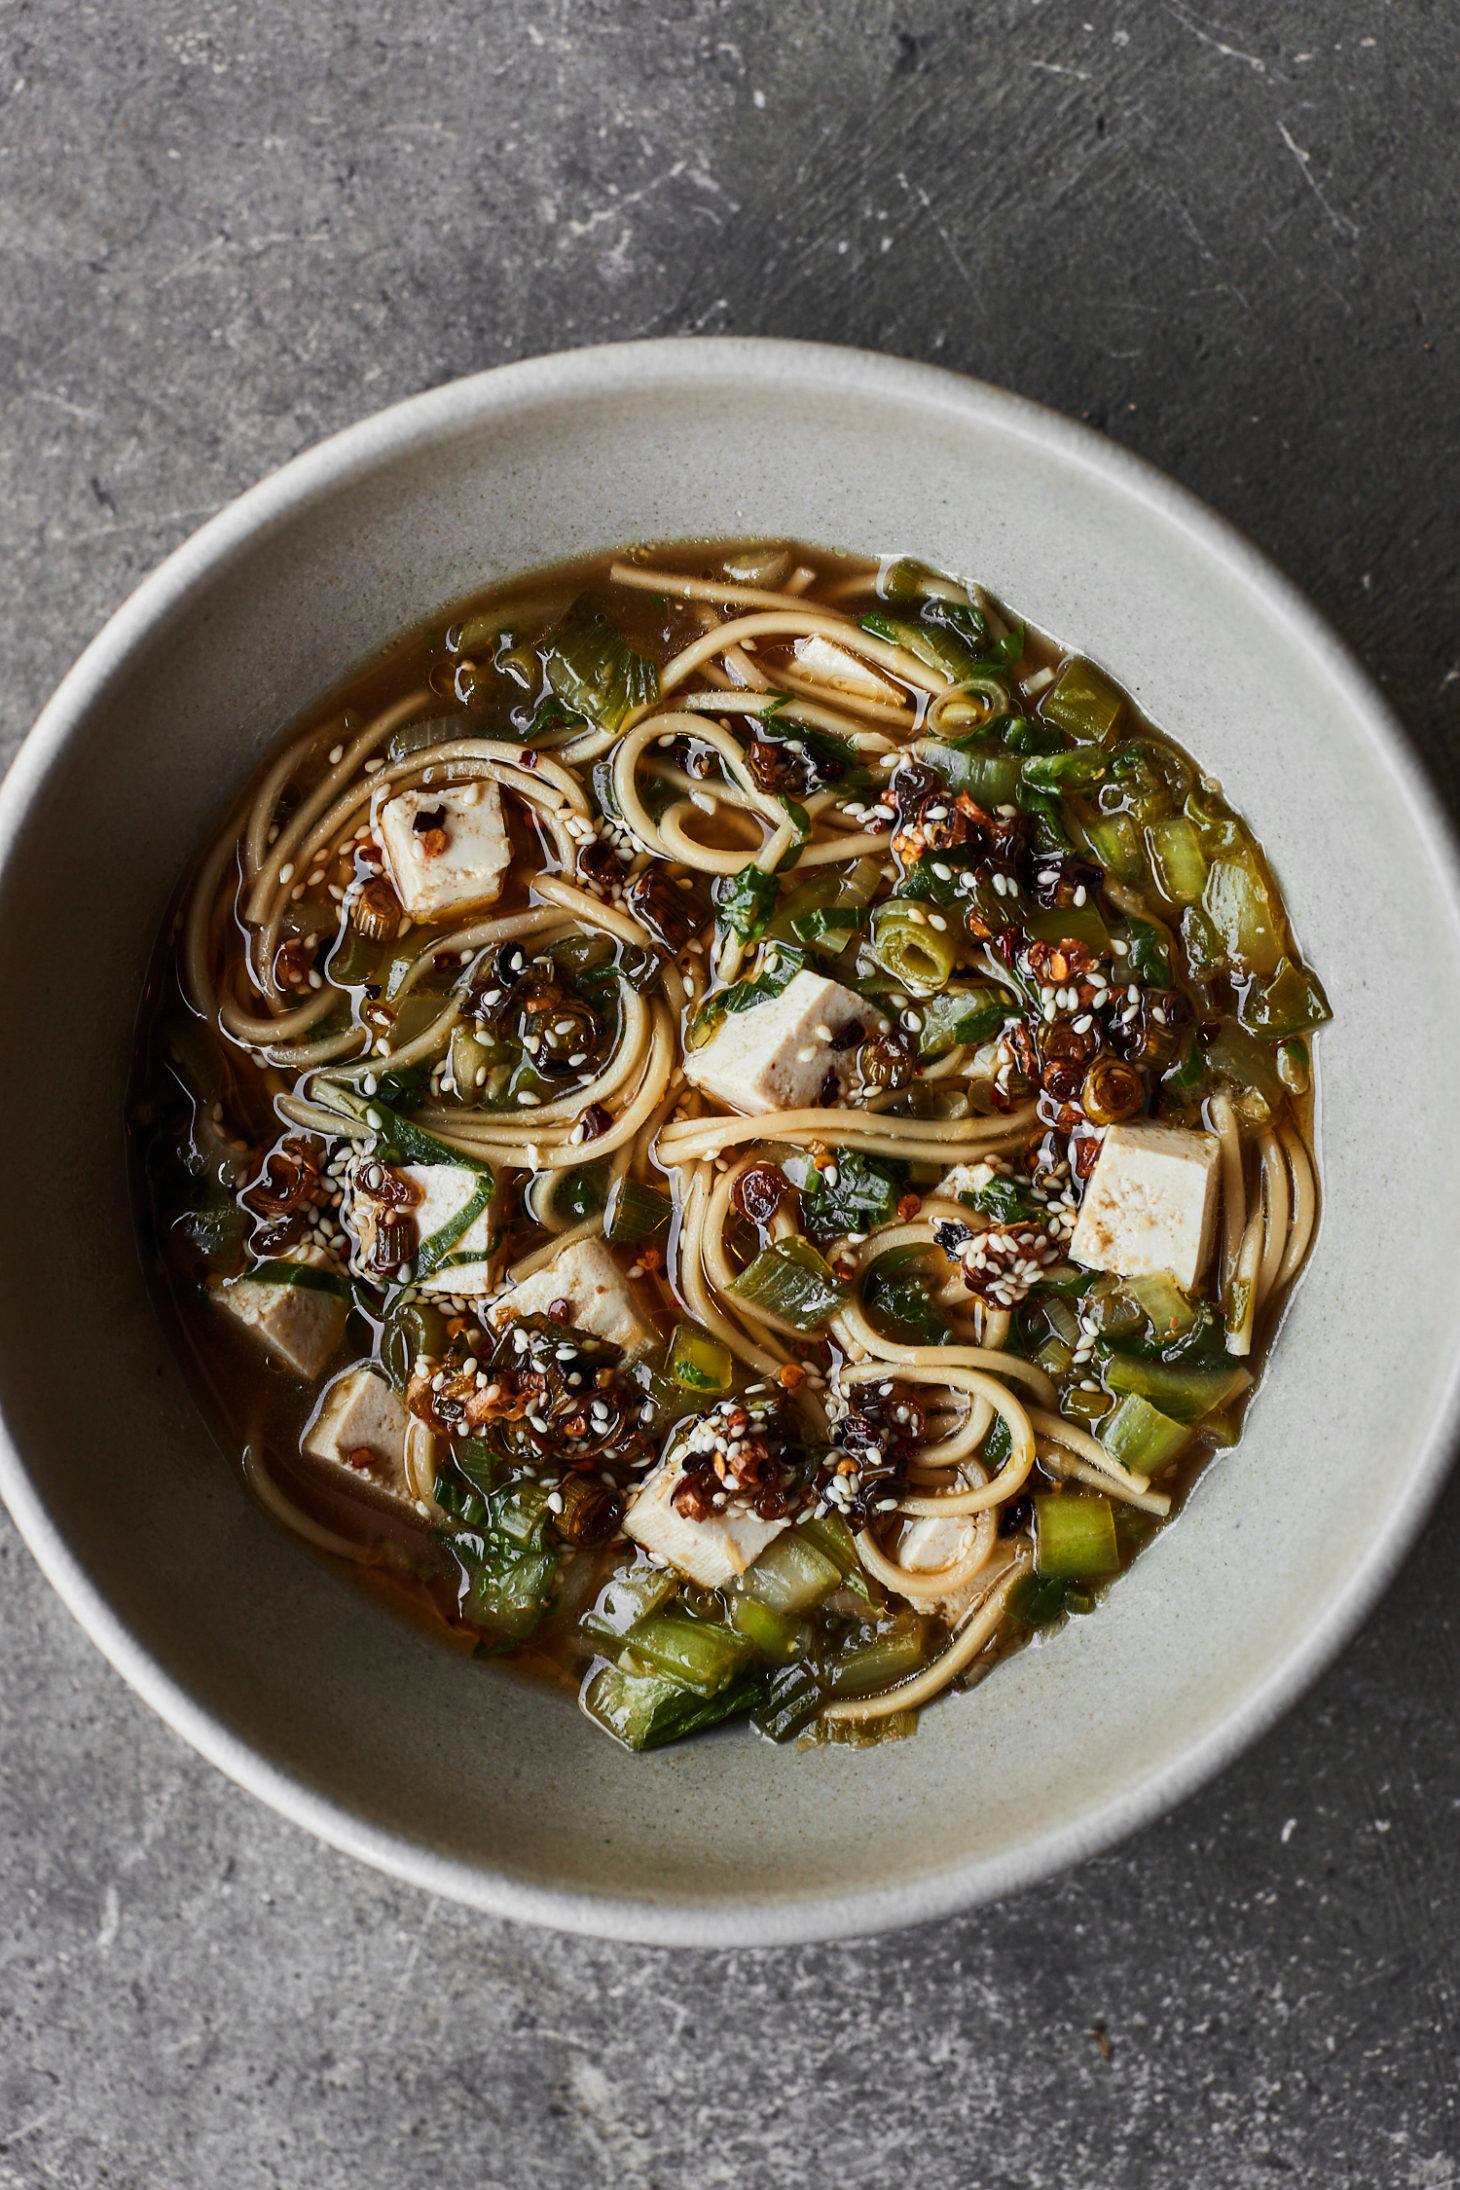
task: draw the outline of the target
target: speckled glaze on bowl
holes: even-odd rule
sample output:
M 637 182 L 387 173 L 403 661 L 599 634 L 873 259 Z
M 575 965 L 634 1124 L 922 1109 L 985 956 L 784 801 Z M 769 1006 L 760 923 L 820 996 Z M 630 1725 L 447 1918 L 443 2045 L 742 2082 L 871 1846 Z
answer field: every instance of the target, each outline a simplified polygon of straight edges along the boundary
M 8 1281 L 0 1341 L 0 1486 L 37 1560 L 102 1651 L 168 1721 L 242 1785 L 330 1841 L 406 1879 L 507 1916 L 640 1941 L 742 1945 L 824 1937 L 914 1922 L 1011 1890 L 1110 1842 L 1187 1794 L 1267 1726 L 1355 1629 L 1411 1542 L 1449 1461 L 1460 1327 L 1460 1170 L 1444 1162 L 1460 1012 L 1456 867 L 1434 801 L 1378 695 L 1313 611 L 1251 548 L 1182 490 L 1094 434 L 995 389 L 882 357 L 814 346 L 728 339 L 622 345 L 527 362 L 433 391 L 324 443 L 226 509 L 151 576 L 87 651 L 44 713 L 0 793 L 0 981 L 26 1042 L 2 1083 L 0 1122 L 12 1164 L 0 1224 Z M 153 935 L 185 857 L 278 728 L 380 642 L 462 592 L 523 567 L 636 539 L 752 531 L 912 553 L 983 581 L 1050 631 L 1099 658 L 1224 784 L 1265 841 L 1338 1016 L 1321 1053 L 1326 1217 L 1245 1436 L 1097 1615 L 1026 1651 L 980 1690 L 928 1711 L 917 1739 L 865 1752 L 783 1753 L 738 1730 L 641 1760 L 618 1751 L 567 1703 L 438 1650 L 324 1569 L 256 1512 L 196 1415 L 144 1287 L 133 1239 L 120 1128 L 133 1015 Z M 1374 1063 L 1396 1023 L 1430 1030 L 1402 1129 Z M 87 1331 L 86 1399 L 74 1404 L 77 1308 Z M 58 842 L 87 849 L 59 890 Z

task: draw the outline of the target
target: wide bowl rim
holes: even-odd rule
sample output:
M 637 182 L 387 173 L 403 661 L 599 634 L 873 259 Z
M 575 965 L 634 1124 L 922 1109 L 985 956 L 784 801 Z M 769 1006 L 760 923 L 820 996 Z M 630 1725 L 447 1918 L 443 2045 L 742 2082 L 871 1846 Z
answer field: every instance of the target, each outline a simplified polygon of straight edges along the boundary
M 656 383 L 757 378 L 885 397 L 997 425 L 1145 503 L 1240 580 L 1260 586 L 1291 635 L 1341 691 L 1420 839 L 1460 928 L 1460 852 L 1447 811 L 1397 716 L 1361 664 L 1298 587 L 1230 523 L 1155 466 L 1062 414 L 988 383 L 937 367 L 849 347 L 763 337 L 693 336 L 594 345 L 494 367 L 403 400 L 328 437 L 243 492 L 170 553 L 105 622 L 45 705 L 0 784 L 0 870 L 12 857 L 47 775 L 132 651 L 263 532 L 320 496 L 419 446 L 516 407 L 627 391 Z M 392 1876 L 494 1915 L 586 1935 L 664 1946 L 762 1947 L 847 1937 L 933 1920 L 1033 1884 L 1125 1837 L 1190 1795 L 1263 1734 L 1337 1656 L 1397 1574 L 1447 1476 L 1460 1400 L 1460 1334 L 1429 1430 L 1415 1452 L 1403 1495 L 1392 1502 L 1361 1561 L 1282 1660 L 1205 1733 L 1177 1745 L 1163 1764 L 1100 1806 L 1006 1851 L 890 1886 L 831 1896 L 710 1905 L 539 1886 L 480 1864 L 443 1856 L 412 1837 L 367 1823 L 222 1725 L 157 1658 L 86 1573 L 51 1516 L 6 1423 L 0 1420 L 0 1492 L 29 1551 L 68 1609 L 119 1674 L 182 1738 L 241 1787 L 324 1841 Z

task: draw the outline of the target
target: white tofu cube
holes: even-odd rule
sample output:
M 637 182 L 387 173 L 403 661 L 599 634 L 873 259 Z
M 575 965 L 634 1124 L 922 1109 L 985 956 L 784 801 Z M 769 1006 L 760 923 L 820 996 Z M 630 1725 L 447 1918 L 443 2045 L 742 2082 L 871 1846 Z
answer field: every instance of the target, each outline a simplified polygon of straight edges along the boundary
M 589 1238 L 565 1247 L 549 1266 L 497 1296 L 485 1311 L 492 1328 L 499 1333 L 522 1315 L 549 1315 L 556 1304 L 566 1302 L 567 1314 L 557 1320 L 603 1338 L 633 1357 L 655 1344 L 657 1334 L 640 1308 L 631 1285 L 605 1241 Z
M 460 785 L 412 789 L 387 800 L 379 811 L 377 824 L 391 881 L 406 913 L 416 920 L 436 921 L 467 907 L 489 903 L 498 898 L 512 854 L 499 788 L 494 779 L 477 779 Z
M 897 1562 L 916 1574 L 954 1567 L 972 1548 L 977 1531 L 977 1516 L 928 1516 L 910 1521 L 896 1548 Z M 983 1589 L 983 1569 L 947 1594 L 930 1601 L 918 1599 L 953 1627 Z
M 1087 1188 L 1068 1252 L 1073 1262 L 1128 1278 L 1168 1273 L 1182 1290 L 1191 1291 L 1203 1274 L 1212 1247 L 1220 1165 L 1220 1144 L 1212 1134 L 1148 1123 L 1109 1127 Z
M 685 1472 L 679 1459 L 662 1462 L 643 1482 L 627 1510 L 623 1525 L 625 1534 L 690 1579 L 707 1588 L 718 1588 L 746 1570 L 788 1522 L 783 1519 L 764 1521 L 748 1509 L 735 1509 L 696 1522 L 677 1513 L 671 1499 Z
M 861 658 L 820 635 L 797 640 L 794 652 L 799 667 L 809 676 L 867 697 L 885 700 L 895 705 L 904 704 L 904 695 Z
M 260 1266 L 260 1272 L 215 1286 L 212 1297 L 255 1334 L 296 1374 L 312 1381 L 321 1373 L 343 1338 L 349 1305 L 345 1278 L 332 1258 L 316 1246 L 290 1249 L 274 1262 Z
M 406 1434 L 411 1420 L 407 1409 L 381 1375 L 365 1366 L 348 1371 L 330 1386 L 302 1444 L 303 1454 L 365 1480 L 396 1497 L 411 1501 L 404 1460 Z
M 744 1011 L 727 1013 L 710 1039 L 683 1059 L 686 1079 L 741 1114 L 826 1106 L 829 1101 L 839 1101 L 851 1082 L 857 1043 L 838 1051 L 834 1039 L 855 1022 L 870 1030 L 880 1015 L 864 999 L 837 983 L 803 970 L 797 973 L 781 994 Z
M 449 1164 L 384 1166 L 368 1158 L 352 1174 L 345 1220 L 356 1239 L 355 1266 L 377 1276 L 385 1273 L 377 1254 L 381 1225 L 403 1216 L 411 1220 L 409 1260 L 416 1271 L 415 1281 L 422 1291 L 467 1296 L 482 1294 L 491 1289 L 488 1258 L 494 1221 L 490 1198 L 455 1237 L 446 1242 L 437 1266 L 420 1273 L 421 1253 L 448 1232 L 481 1195 L 483 1175 L 469 1167 Z M 387 1170 L 393 1179 L 408 1182 L 417 1198 L 406 1207 L 372 1191 L 366 1183 L 375 1172 Z

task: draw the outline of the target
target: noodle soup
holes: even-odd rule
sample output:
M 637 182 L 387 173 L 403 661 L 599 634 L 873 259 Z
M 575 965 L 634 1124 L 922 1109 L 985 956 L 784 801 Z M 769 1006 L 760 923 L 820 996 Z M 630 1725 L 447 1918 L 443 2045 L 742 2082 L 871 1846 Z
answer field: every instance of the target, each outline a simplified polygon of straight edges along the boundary
M 131 1110 L 139 1209 L 156 1284 L 220 1437 L 273 1517 L 466 1652 L 510 1658 L 571 1686 L 598 1727 L 640 1750 L 743 1716 L 766 1737 L 863 1741 L 912 1731 L 919 1709 L 1037 1632 L 1091 1611 L 1215 1452 L 1234 1443 L 1259 1360 L 1316 1224 L 1309 1035 L 1328 1015 L 1257 842 L 1214 783 L 1093 662 L 1065 654 L 979 590 L 915 563 L 773 543 L 692 542 L 540 573 L 476 599 L 392 649 L 288 732 L 201 857 L 160 945 L 145 1003 Z

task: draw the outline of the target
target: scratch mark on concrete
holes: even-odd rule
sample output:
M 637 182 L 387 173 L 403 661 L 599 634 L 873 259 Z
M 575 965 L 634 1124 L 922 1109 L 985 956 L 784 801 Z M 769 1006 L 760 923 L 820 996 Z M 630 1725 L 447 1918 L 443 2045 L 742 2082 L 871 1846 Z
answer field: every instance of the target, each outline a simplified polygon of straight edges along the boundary
M 26 391 L 29 400 L 52 404 L 68 414 L 85 423 L 95 422 L 101 414 L 95 407 L 81 406 L 52 391 L 35 388 Z
M 5 2131 L 1 2140 L 7 2147 L 43 2128 L 59 2110 L 54 2105 L 12 2129 Z
M 920 204 L 959 275 L 974 296 L 978 294 L 973 278 L 937 213 L 927 192 L 921 185 L 911 185 L 905 174 L 899 171 L 895 179 L 905 192 Z
M 108 1954 L 118 1935 L 120 1920 L 120 1905 L 118 1893 L 114 1884 L 108 1884 L 104 1893 L 102 1919 L 95 1943 L 97 1952 L 104 1956 Z
M 1295 159 L 1305 180 L 1313 191 L 1325 214 L 1338 231 L 1355 240 L 1360 232 L 1357 225 L 1345 216 L 1339 214 L 1330 203 L 1311 169 L 1311 154 L 1296 143 L 1285 123 L 1279 120 L 1278 129 L 1284 143 Z
M 1265 63 L 1261 59 L 1225 42 L 1217 33 L 1217 26 L 1209 24 L 1204 28 L 1200 19 L 1193 17 L 1187 10 L 1168 1 L 1169 11 L 1190 34 L 1222 56 L 1237 59 L 1260 75 L 1266 75 Z

